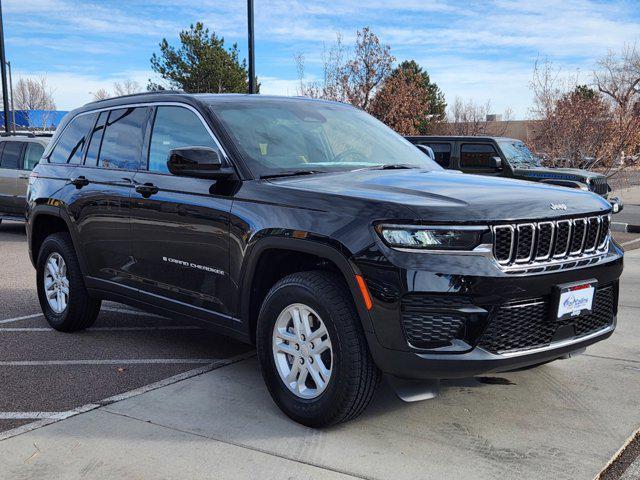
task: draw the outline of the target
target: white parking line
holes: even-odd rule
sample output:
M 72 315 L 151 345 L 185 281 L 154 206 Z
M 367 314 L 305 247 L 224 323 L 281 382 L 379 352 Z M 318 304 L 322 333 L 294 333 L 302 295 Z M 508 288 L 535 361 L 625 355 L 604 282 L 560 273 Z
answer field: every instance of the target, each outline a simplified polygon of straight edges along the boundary
M 87 329 L 84 331 L 94 331 L 99 332 L 103 331 L 107 332 L 114 331 L 142 331 L 165 330 L 200 330 L 201 328 L 197 326 L 142 326 L 138 327 L 96 327 Z M 9 327 L 5 328 L 0 328 L 0 333 L 5 332 L 43 332 L 54 331 L 54 328 L 44 327 Z
M 11 318 L 2 320 L 0 320 L 0 324 L 5 324 L 27 319 L 39 317 L 43 315 L 42 313 L 38 313 L 36 314 L 28 315 L 24 316 Z
M 124 313 L 142 316 L 146 316 L 158 318 L 167 318 L 161 316 L 146 312 L 127 309 L 108 307 L 102 307 L 100 311 L 104 311 L 120 313 Z M 5 324 L 27 319 L 36 318 L 44 315 L 41 313 L 34 314 L 17 317 L 0 320 L 0 324 Z
M 0 412 L 0 420 L 23 419 L 32 419 L 55 418 L 64 418 L 64 415 L 68 412 Z
M 90 403 L 69 411 L 64 412 L 60 412 L 60 417 L 43 418 L 19 427 L 2 432 L 0 432 L 0 441 L 28 432 L 76 415 L 129 398 L 172 384 L 182 380 L 196 376 L 224 366 L 229 365 L 252 357 L 256 354 L 251 351 L 225 359 L 217 360 L 212 363 L 197 368 L 133 390 L 104 399 L 96 403 Z
M 0 366 L 40 366 L 63 365 L 116 365 L 139 364 L 205 364 L 219 361 L 220 359 L 211 358 L 207 359 L 177 358 L 171 359 L 103 359 L 99 360 L 95 359 L 67 360 L 41 360 L 13 361 L 0 361 Z

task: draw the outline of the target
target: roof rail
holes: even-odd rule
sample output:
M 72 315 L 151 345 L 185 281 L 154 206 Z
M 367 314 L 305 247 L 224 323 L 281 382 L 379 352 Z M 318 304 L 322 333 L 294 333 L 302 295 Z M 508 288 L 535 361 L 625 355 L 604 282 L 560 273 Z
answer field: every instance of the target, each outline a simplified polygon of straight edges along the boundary
M 88 103 L 87 105 L 94 104 L 116 99 L 133 97 L 154 94 L 185 94 L 184 90 L 159 90 L 157 91 L 151 91 L 141 92 L 130 94 L 112 97 L 107 98 L 93 101 Z
M 0 137 L 5 137 L 20 136 L 34 138 L 37 136 L 32 132 L 0 132 Z

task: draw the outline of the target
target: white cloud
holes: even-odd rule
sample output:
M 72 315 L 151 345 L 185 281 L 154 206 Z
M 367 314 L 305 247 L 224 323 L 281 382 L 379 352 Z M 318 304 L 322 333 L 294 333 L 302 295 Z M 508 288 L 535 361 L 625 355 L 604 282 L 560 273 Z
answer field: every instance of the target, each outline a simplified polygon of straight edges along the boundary
M 62 110 L 71 110 L 79 107 L 93 100 L 93 94 L 102 88 L 113 93 L 113 82 L 121 82 L 128 79 L 137 81 L 142 88 L 146 88 L 147 81 L 152 76 L 152 72 L 142 71 L 124 71 L 109 76 L 101 77 L 81 74 L 37 71 L 15 71 L 13 75 L 14 85 L 21 77 L 28 78 L 34 78 L 45 77 L 48 85 L 53 94 L 57 109 Z

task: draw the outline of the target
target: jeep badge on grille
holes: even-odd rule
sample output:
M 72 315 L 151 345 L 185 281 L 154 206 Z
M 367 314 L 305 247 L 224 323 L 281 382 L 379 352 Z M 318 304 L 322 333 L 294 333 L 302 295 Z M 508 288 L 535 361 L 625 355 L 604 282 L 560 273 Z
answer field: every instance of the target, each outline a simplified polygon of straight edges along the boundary
M 567 210 L 567 205 L 562 203 L 551 203 L 549 207 L 553 210 Z

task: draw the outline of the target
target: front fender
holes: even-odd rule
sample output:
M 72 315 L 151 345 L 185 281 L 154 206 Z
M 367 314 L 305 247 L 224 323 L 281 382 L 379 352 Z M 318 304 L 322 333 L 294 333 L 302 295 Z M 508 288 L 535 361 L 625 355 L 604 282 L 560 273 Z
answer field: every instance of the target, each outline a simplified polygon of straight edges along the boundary
M 306 236 L 302 238 L 306 233 L 296 231 L 288 232 L 279 231 L 279 236 L 265 236 L 264 233 L 248 247 L 241 270 L 239 282 L 241 292 L 251 295 L 251 288 L 254 277 L 257 273 L 256 268 L 262 253 L 268 250 L 277 249 L 312 254 L 332 262 L 339 269 L 349 289 L 364 329 L 368 332 L 372 332 L 371 320 L 360 291 L 356 278 L 360 271 L 356 264 L 350 259 L 351 255 L 345 247 L 330 239 L 323 237 Z M 250 325 L 250 298 L 245 297 L 241 303 L 240 309 L 241 317 L 246 325 Z

